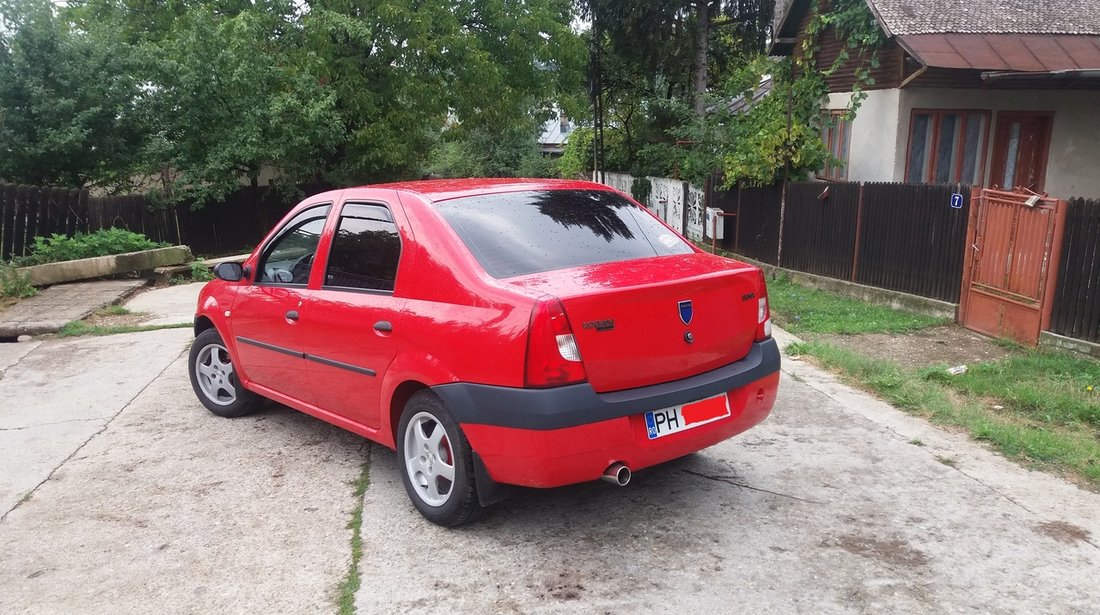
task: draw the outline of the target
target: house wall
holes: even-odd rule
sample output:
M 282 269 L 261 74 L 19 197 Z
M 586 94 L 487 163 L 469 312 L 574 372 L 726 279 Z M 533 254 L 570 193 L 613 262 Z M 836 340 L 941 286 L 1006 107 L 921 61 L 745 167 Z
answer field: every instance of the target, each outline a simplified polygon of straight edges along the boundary
M 850 181 L 894 181 L 895 160 L 899 151 L 904 152 L 904 141 L 898 141 L 899 109 L 900 89 L 869 91 L 860 106 L 851 127 L 847 176 Z M 846 109 L 850 102 L 851 95 L 847 93 L 829 95 L 828 109 Z
M 1054 114 L 1044 190 L 1059 198 L 1081 197 L 1100 198 L 1100 120 L 1096 117 L 1100 106 L 1100 91 L 908 88 L 868 92 L 852 125 L 848 171 L 849 181 L 904 181 L 910 119 L 913 109 L 972 109 L 993 111 L 994 115 L 988 136 L 984 165 L 986 186 L 990 184 L 990 170 L 998 111 L 1048 111 Z M 851 94 L 829 94 L 828 109 L 845 109 Z
M 895 160 L 894 176 L 899 182 L 904 178 L 905 164 L 905 146 L 908 139 L 909 118 L 913 109 L 932 108 L 955 109 L 986 109 L 994 111 L 994 125 L 989 135 L 985 163 L 987 185 L 991 184 L 990 171 L 997 111 L 1048 111 L 1054 114 L 1044 190 L 1059 198 L 1082 197 L 1091 198 L 1100 197 L 1100 124 L 1097 115 L 1100 105 L 1100 91 L 1034 90 L 1003 90 L 915 89 L 901 90 L 898 127 L 901 146 Z

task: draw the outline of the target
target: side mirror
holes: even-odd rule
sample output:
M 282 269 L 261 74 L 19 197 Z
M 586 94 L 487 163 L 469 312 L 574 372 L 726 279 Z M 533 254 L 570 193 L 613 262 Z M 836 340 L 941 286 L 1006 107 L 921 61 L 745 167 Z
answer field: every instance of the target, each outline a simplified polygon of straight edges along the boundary
M 226 281 L 233 282 L 240 281 L 244 276 L 242 265 L 240 263 L 228 262 L 218 264 L 214 267 L 213 272 L 216 278 Z

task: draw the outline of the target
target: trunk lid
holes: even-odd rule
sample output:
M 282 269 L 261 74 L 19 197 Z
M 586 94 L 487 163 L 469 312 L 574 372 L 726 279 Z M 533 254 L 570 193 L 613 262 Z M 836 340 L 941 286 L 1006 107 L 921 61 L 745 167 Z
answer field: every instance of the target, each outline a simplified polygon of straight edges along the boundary
M 589 382 L 597 392 L 609 392 L 678 380 L 724 366 L 745 356 L 753 343 L 757 322 L 758 270 L 750 265 L 701 253 L 614 262 L 536 274 L 508 280 L 514 284 L 559 298 L 574 334 Z

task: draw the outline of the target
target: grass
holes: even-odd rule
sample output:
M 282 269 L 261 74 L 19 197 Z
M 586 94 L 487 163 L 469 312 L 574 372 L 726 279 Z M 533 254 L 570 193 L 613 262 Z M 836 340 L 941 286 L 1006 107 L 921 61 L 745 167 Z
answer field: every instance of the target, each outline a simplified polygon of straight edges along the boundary
M 948 319 L 927 316 L 869 304 L 860 301 L 839 296 L 835 294 L 798 285 L 785 278 L 781 277 L 768 282 L 769 304 L 776 324 L 794 333 L 832 333 L 837 334 L 892 333 L 916 330 L 949 323 Z
M 161 325 L 91 325 L 82 321 L 74 321 L 66 324 L 58 333 L 58 337 L 95 336 L 100 336 L 178 328 L 192 328 L 192 323 L 181 323 Z
M 1046 424 L 1073 426 L 1079 425 L 1100 429 L 1100 362 L 1059 352 L 1027 350 L 998 361 L 970 365 L 966 373 L 958 376 L 950 376 L 940 369 L 926 369 L 922 375 L 927 379 L 940 381 L 945 385 L 974 397 L 992 399 L 1001 402 L 1007 410 Z
M 120 305 L 113 304 L 104 307 L 97 311 L 97 313 L 106 316 L 121 316 L 134 314 L 131 310 Z
M 352 517 L 347 526 L 352 533 L 350 544 L 351 548 L 351 561 L 346 575 L 339 587 L 338 608 L 339 615 L 353 615 L 355 611 L 355 596 L 361 585 L 359 566 L 363 554 L 361 533 L 363 510 L 363 498 L 370 484 L 370 461 L 369 456 L 367 461 L 363 463 L 360 474 L 354 485 L 354 492 L 355 504 L 352 513 Z
M 1096 396 L 1097 385 L 1091 391 L 1080 383 L 1098 368 L 1094 362 L 1059 353 L 1035 352 L 1010 357 L 1002 362 L 972 365 L 964 376 L 932 376 L 929 370 L 910 371 L 889 362 L 869 358 L 819 341 L 790 345 L 788 353 L 812 356 L 826 368 L 841 374 L 848 381 L 871 391 L 897 407 L 940 424 L 964 427 L 976 439 L 987 442 L 1006 456 L 1044 469 L 1074 474 L 1095 489 L 1100 486 L 1100 432 L 1092 421 L 1076 419 L 1083 405 L 1089 407 L 1082 415 L 1091 416 L 1100 400 Z M 1013 391 L 1046 391 L 1051 397 L 1038 406 L 1028 405 L 1036 400 L 1017 404 L 1002 398 L 1014 396 Z M 990 399 L 1003 401 L 1006 410 L 993 409 Z M 1041 366 L 1046 372 L 1032 371 Z

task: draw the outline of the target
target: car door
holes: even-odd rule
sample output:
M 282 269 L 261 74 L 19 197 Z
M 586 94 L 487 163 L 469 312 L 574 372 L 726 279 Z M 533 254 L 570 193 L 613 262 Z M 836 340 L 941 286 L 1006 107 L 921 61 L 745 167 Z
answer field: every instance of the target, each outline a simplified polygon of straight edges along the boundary
M 404 300 L 394 295 L 402 252 L 402 228 L 408 227 L 395 198 L 363 199 L 343 203 L 324 263 L 324 271 L 319 290 L 315 291 L 309 317 L 302 322 L 314 399 L 320 408 L 375 429 L 381 425 L 381 389 L 384 373 L 396 354 L 394 333 L 399 327 L 399 317 Z
M 324 204 L 305 209 L 288 221 L 273 237 L 261 252 L 252 284 L 242 286 L 233 307 L 232 329 L 242 371 L 250 381 L 271 391 L 307 403 L 312 403 L 313 398 L 304 356 L 304 343 L 300 323 L 310 312 L 308 284 L 331 204 Z

